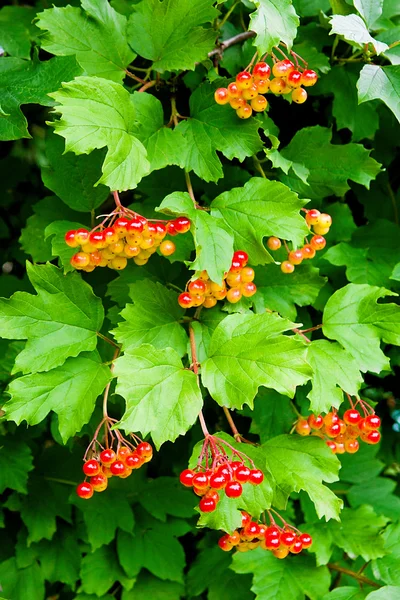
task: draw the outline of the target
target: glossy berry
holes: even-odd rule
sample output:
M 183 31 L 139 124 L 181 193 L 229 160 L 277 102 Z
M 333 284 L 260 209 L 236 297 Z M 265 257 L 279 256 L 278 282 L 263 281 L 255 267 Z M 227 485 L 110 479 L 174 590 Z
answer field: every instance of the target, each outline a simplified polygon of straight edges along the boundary
M 359 423 L 361 419 L 361 416 L 359 412 L 355 409 L 350 409 L 346 410 L 343 416 L 343 419 L 345 423 L 351 425 L 355 425 Z
M 72 266 L 78 269 L 80 269 L 84 268 L 88 266 L 90 261 L 90 255 L 86 253 L 82 252 L 79 252 L 72 256 L 72 257 L 70 261 Z
M 258 524 L 254 521 L 250 521 L 243 529 L 243 534 L 247 537 L 251 539 L 258 536 L 260 532 L 260 528 Z
M 102 473 L 99 474 L 94 476 L 90 478 L 90 483 L 95 491 L 99 492 L 103 491 L 107 488 L 108 484 L 108 478 Z
M 160 244 L 159 248 L 160 252 L 163 256 L 171 256 L 176 251 L 176 247 L 174 243 L 169 240 L 165 240 Z
M 244 267 L 241 272 L 241 281 L 244 283 L 251 282 L 254 280 L 255 274 L 254 270 L 250 267 Z
M 287 546 L 289 547 L 293 545 L 296 539 L 296 534 L 292 531 L 284 531 L 280 536 L 280 541 L 282 545 Z
M 243 465 L 236 469 L 234 476 L 236 480 L 242 483 L 246 483 L 249 479 L 250 477 L 251 471 L 247 466 Z
M 127 230 L 127 227 L 129 223 L 129 219 L 128 219 L 124 217 L 120 217 L 115 221 L 114 226 L 115 231 L 119 234 L 125 234 Z
M 283 261 L 280 266 L 282 272 L 286 274 L 289 274 L 294 272 L 295 267 L 291 262 L 287 261 Z
M 247 263 L 249 259 L 249 257 L 247 253 L 245 251 L 241 250 L 238 250 L 234 252 L 233 257 L 233 261 L 239 261 L 242 267 L 244 267 Z
M 229 98 L 232 99 L 240 98 L 242 94 L 242 91 L 238 86 L 236 82 L 233 82 L 229 84 L 227 89 Z
M 290 548 L 290 552 L 294 554 L 297 554 L 301 552 L 303 548 L 303 546 L 302 542 L 299 537 L 296 537 L 296 538 L 294 542 L 291 546 Z
M 227 104 L 229 102 L 229 98 L 228 91 L 226 88 L 219 88 L 215 91 L 214 96 L 215 102 L 218 104 L 223 105 Z
M 77 242 L 81 245 L 85 243 L 90 239 L 90 235 L 89 231 L 83 228 L 82 228 L 75 230 L 75 238 Z
M 292 70 L 287 77 L 287 83 L 290 87 L 295 88 L 296 88 L 300 87 L 301 83 L 302 75 L 298 70 Z
M 322 236 L 327 234 L 329 231 L 330 227 L 323 227 L 318 224 L 313 227 L 314 233 Z
M 217 504 L 213 498 L 208 498 L 204 497 L 200 500 L 199 505 L 199 507 L 200 511 L 206 513 L 213 512 L 216 508 Z
M 200 472 L 202 473 L 196 473 L 193 478 L 193 486 L 199 489 L 206 489 L 209 485 L 209 480 L 208 476 L 204 473 Z
M 330 227 L 332 224 L 332 218 L 329 214 L 325 213 L 321 213 L 318 220 L 318 225 L 321 227 L 330 228 Z
M 244 283 L 241 287 L 241 291 L 243 296 L 248 298 L 253 296 L 257 291 L 257 289 L 256 285 L 252 282 L 246 282 L 248 283 Z
M 251 103 L 251 108 L 256 112 L 262 112 L 267 109 L 268 103 L 268 102 L 264 95 L 258 95 L 252 99 L 250 105 Z
M 140 456 L 144 458 L 148 458 L 152 457 L 153 453 L 153 449 L 151 445 L 147 442 L 140 442 L 136 448 L 136 453 Z
M 368 432 L 365 438 L 365 441 L 369 444 L 376 444 L 380 442 L 381 436 L 380 432 L 376 430 L 375 430 Z
M 307 244 L 301 249 L 303 256 L 303 258 L 306 259 L 310 259 L 314 258 L 316 254 L 316 250 L 309 244 Z
M 251 517 L 247 512 L 243 511 L 241 511 L 242 517 L 242 527 L 243 527 L 247 524 L 251 522 Z
M 324 424 L 324 420 L 322 416 L 321 415 L 317 415 L 311 414 L 308 418 L 308 423 L 311 428 L 312 429 L 317 430 L 321 429 Z
M 198 294 L 203 295 L 206 291 L 206 285 L 204 281 L 200 279 L 195 279 L 197 280 L 190 281 L 188 285 L 188 289 L 189 293 L 194 294 Z
M 242 292 L 239 287 L 238 289 L 234 287 L 229 289 L 226 295 L 226 299 L 231 303 L 235 303 L 239 302 L 242 297 Z
M 83 466 L 83 471 L 85 475 L 92 476 L 97 475 L 102 470 L 98 461 L 94 459 L 90 460 L 86 461 Z
M 236 111 L 237 116 L 242 119 L 246 119 L 252 116 L 252 109 L 250 105 L 246 104 L 243 106 L 239 107 Z
M 235 481 L 231 481 L 226 484 L 225 491 L 227 497 L 232 498 L 236 498 L 241 496 L 242 492 L 243 491 L 242 486 L 239 482 Z
M 258 485 L 262 483 L 264 479 L 264 475 L 262 471 L 258 469 L 252 469 L 250 472 L 249 483 L 253 484 L 254 485 Z
M 276 536 L 272 536 L 267 533 L 266 532 L 265 539 L 265 545 L 268 550 L 275 550 L 279 548 L 280 546 L 280 538 Z
M 240 90 L 248 89 L 253 83 L 253 78 L 251 74 L 247 71 L 242 71 L 236 75 L 236 82 Z
M 308 96 L 307 91 L 300 87 L 292 90 L 291 96 L 293 101 L 294 102 L 298 104 L 302 104 L 306 102 Z
M 302 418 L 297 421 L 295 430 L 299 435 L 304 436 L 308 436 L 311 432 L 311 427 L 307 419 Z
M 126 469 L 125 465 L 121 460 L 117 460 L 111 465 L 110 469 L 113 475 L 119 476 L 120 475 L 124 473 Z
M 105 246 L 106 240 L 103 231 L 93 231 L 89 236 L 89 243 L 96 248 L 101 248 Z
M 271 69 L 269 65 L 265 62 L 260 62 L 256 63 L 252 71 L 253 76 L 256 81 L 261 80 L 267 79 L 269 78 L 271 73 Z
M 217 472 L 218 473 L 214 473 L 210 476 L 209 483 L 210 487 L 216 490 L 217 490 L 224 488 L 228 480 L 225 475 Z
M 325 432 L 328 437 L 333 438 L 339 435 L 341 431 L 341 428 L 339 423 L 334 423 L 329 426 L 326 426 L 325 428 Z
M 332 451 L 332 452 L 336 453 L 336 443 L 332 440 L 326 440 L 326 444 Z
M 351 454 L 356 453 L 359 449 L 359 443 L 357 439 L 351 438 L 346 440 L 345 440 L 344 444 L 346 452 Z
M 239 108 L 247 105 L 247 103 L 245 99 L 241 97 L 237 97 L 239 98 L 232 98 L 230 101 L 230 106 L 235 110 L 237 110 Z
M 66 243 L 69 247 L 74 248 L 79 247 L 80 243 L 76 238 L 75 236 L 76 232 L 75 230 L 71 230 L 66 233 L 64 238 Z
M 320 250 L 324 248 L 326 244 L 326 242 L 325 238 L 320 235 L 316 235 L 314 236 L 313 236 L 310 242 L 310 245 L 316 250 Z
M 294 64 L 288 59 L 284 59 L 284 60 L 276 62 L 273 67 L 272 70 L 273 75 L 278 78 L 279 77 L 285 76 L 289 75 L 290 72 L 294 70 Z
M 381 420 L 379 416 L 375 414 L 374 414 L 367 416 L 365 419 L 365 429 L 370 431 L 375 430 L 379 428 L 381 424 Z
M 90 499 L 93 495 L 94 491 L 92 486 L 90 483 L 84 482 L 78 485 L 76 489 L 76 492 L 79 497 L 83 499 Z
M 270 87 L 270 80 L 268 79 L 261 79 L 263 80 L 258 80 L 257 83 L 258 92 L 261 94 L 265 94 L 269 91 Z
M 229 538 L 230 536 L 227 534 L 218 539 L 218 545 L 222 551 L 228 551 L 232 550 L 233 545 L 234 544 L 230 543 Z
M 100 460 L 103 465 L 108 466 L 112 464 L 116 459 L 116 453 L 111 449 L 104 449 L 100 454 Z
M 306 69 L 302 74 L 301 82 L 303 86 L 308 87 L 315 85 L 318 79 L 318 76 L 316 72 L 310 69 Z
M 182 234 L 188 232 L 190 229 L 191 224 L 190 220 L 186 217 L 178 217 L 178 218 L 174 220 L 175 227 L 178 232 L 178 233 Z
M 191 295 L 187 292 L 182 292 L 178 297 L 178 301 L 179 305 L 183 308 L 189 308 L 193 306 L 193 299 Z
M 245 88 L 242 92 L 242 97 L 246 100 L 250 100 L 255 99 L 258 95 L 258 87 L 256 83 L 253 83 L 251 86 L 246 89 Z M 261 97 L 265 100 L 263 96 Z
M 271 93 L 276 94 L 274 95 L 279 95 L 283 94 L 286 90 L 286 83 L 283 79 L 279 78 L 274 78 L 270 83 L 269 90 L 270 88 Z
M 288 548 L 284 546 L 281 546 L 277 549 L 272 551 L 275 557 L 279 559 L 283 559 L 286 558 L 289 553 L 289 548 Z
M 321 214 L 319 210 L 315 209 L 310 209 L 306 214 L 305 218 L 308 225 L 315 225 L 319 222 L 319 218 Z
M 329 426 L 333 424 L 334 423 L 338 423 L 339 421 L 339 417 L 336 412 L 329 412 L 324 418 L 324 422 L 325 426 Z
M 144 226 L 142 220 L 137 217 L 134 217 L 134 218 L 130 220 L 126 228 L 128 233 L 131 234 L 141 234 L 143 231 Z
M 294 265 L 300 265 L 303 259 L 303 255 L 302 250 L 298 249 L 299 250 L 293 250 L 289 252 L 288 257 L 289 262 L 293 264 Z
M 303 533 L 299 536 L 299 540 L 301 541 L 303 549 L 309 548 L 312 544 L 312 537 L 307 533 Z
M 275 237 L 269 237 L 267 241 L 267 246 L 269 249 L 274 251 L 279 249 L 281 246 L 281 241 L 279 238 Z

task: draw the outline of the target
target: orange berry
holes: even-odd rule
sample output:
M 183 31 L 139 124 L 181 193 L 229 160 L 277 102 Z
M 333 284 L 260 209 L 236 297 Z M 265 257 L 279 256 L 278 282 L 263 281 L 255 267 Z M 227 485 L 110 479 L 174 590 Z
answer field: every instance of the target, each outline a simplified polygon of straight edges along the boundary
M 269 237 L 267 241 L 267 246 L 269 249 L 274 251 L 279 249 L 281 246 L 281 242 L 279 238 L 275 237 Z
M 240 90 L 248 89 L 253 83 L 253 78 L 251 74 L 247 71 L 242 71 L 236 75 L 236 82 Z
M 163 256 L 169 256 L 173 254 L 176 250 L 176 247 L 174 243 L 170 240 L 165 240 L 160 244 L 159 248 L 160 252 Z
M 236 98 L 240 98 L 242 94 L 242 91 L 238 86 L 236 82 L 231 82 L 228 86 L 227 90 L 229 98 L 230 99 Z
M 289 274 L 294 272 L 295 267 L 291 262 L 287 261 L 283 261 L 280 267 L 282 272 L 286 274 Z
M 244 297 L 251 297 L 257 292 L 257 288 L 255 284 L 252 282 L 247 282 L 242 284 L 241 289 L 242 293 Z
M 270 80 L 268 79 L 264 79 L 266 80 L 261 80 L 257 81 L 257 85 L 258 91 L 260 94 L 264 94 L 268 92 L 270 88 Z
M 244 283 L 251 282 L 254 280 L 255 274 L 254 270 L 250 267 L 244 267 L 241 272 L 240 277 L 241 275 L 241 281 Z
M 243 90 L 242 95 L 243 98 L 247 100 L 255 99 L 257 97 L 258 93 L 258 88 L 257 84 L 253 83 L 251 86 Z
M 250 105 L 246 104 L 244 106 L 240 106 L 236 111 L 237 116 L 242 119 L 246 119 L 252 116 L 252 109 Z
M 295 68 L 293 63 L 288 59 L 284 59 L 284 60 L 279 61 L 274 64 L 272 70 L 273 75 L 278 78 L 279 77 L 288 76 Z
M 266 98 L 262 95 L 257 95 L 256 97 L 251 100 L 251 105 L 252 109 L 256 112 L 260 112 L 264 111 L 267 107 L 268 106 L 268 102 Z
M 228 103 L 229 102 L 229 98 L 228 91 L 226 88 L 219 88 L 215 91 L 214 96 L 214 98 L 217 104 L 224 105 Z
M 242 291 L 238 288 L 234 287 L 229 289 L 226 295 L 226 299 L 231 303 L 235 303 L 239 302 L 242 296 Z
M 307 99 L 308 94 L 307 93 L 303 88 L 299 87 L 295 89 L 292 92 L 291 96 L 293 101 L 298 104 L 303 104 Z
M 283 94 L 286 89 L 286 83 L 283 79 L 279 78 L 274 78 L 270 83 L 270 92 L 276 95 L 280 95 Z
M 288 259 L 293 265 L 300 265 L 303 259 L 303 255 L 302 250 L 298 249 L 297 250 L 293 250 L 289 252 Z

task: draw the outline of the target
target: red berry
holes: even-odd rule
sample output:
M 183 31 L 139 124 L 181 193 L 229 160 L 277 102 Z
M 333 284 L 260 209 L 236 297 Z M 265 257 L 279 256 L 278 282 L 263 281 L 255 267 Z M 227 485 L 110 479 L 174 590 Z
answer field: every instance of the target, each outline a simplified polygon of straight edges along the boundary
M 115 227 L 108 227 L 103 230 L 103 233 L 105 240 L 108 244 L 112 244 L 118 241 L 120 239 L 119 238 L 118 234 L 114 228 Z
M 166 226 L 167 233 L 172 236 L 174 236 L 178 235 L 178 232 L 175 226 L 175 221 L 169 221 Z
M 265 536 L 267 536 L 277 538 L 279 541 L 281 533 L 278 527 L 276 526 L 270 526 L 266 528 Z
M 366 437 L 365 441 L 370 444 L 376 444 L 380 442 L 381 436 L 380 432 L 376 430 L 372 430 L 374 431 L 370 431 L 366 436 Z
M 216 103 L 222 105 L 223 105 L 228 103 L 230 98 L 229 99 L 228 90 L 225 88 L 218 88 L 214 93 L 214 98 Z
M 113 475 L 117 475 L 118 476 L 124 473 L 126 469 L 125 465 L 122 461 L 118 460 L 116 460 L 116 461 L 112 463 L 110 469 Z
M 242 71 L 236 75 L 236 83 L 240 90 L 247 89 L 251 86 L 253 82 L 253 78 L 251 74 L 247 71 Z
M 301 552 L 303 548 L 303 546 L 302 542 L 299 537 L 297 538 L 296 538 L 294 542 L 290 548 L 290 552 L 294 554 L 297 554 Z
M 307 244 L 300 250 L 302 250 L 303 258 L 306 259 L 311 259 L 315 257 L 316 252 L 314 248 L 309 244 Z
M 301 85 L 302 81 L 302 74 L 298 71 L 296 70 L 292 70 L 287 77 L 287 84 L 292 88 L 297 88 Z
M 204 489 L 208 487 L 209 485 L 209 480 L 208 476 L 204 473 L 196 473 L 193 478 L 192 482 L 193 486 L 199 489 Z
M 244 483 L 248 482 L 251 474 L 251 470 L 247 467 L 244 465 L 240 466 L 242 467 L 238 467 L 236 471 L 234 476 L 236 480 L 242 483 Z
M 301 541 L 303 548 L 309 548 L 312 544 L 312 538 L 308 533 L 304 533 L 299 536 L 299 540 Z
M 64 238 L 67 245 L 72 248 L 78 247 L 80 244 L 76 238 L 76 231 L 74 230 L 70 230 L 65 234 L 65 238 Z
M 242 267 L 245 267 L 249 259 L 249 258 L 248 254 L 245 251 L 241 250 L 237 250 L 239 251 L 235 251 L 233 255 L 233 261 L 239 261 Z
M 86 461 L 83 466 L 83 471 L 85 475 L 92 476 L 97 475 L 102 470 L 98 461 L 94 459 L 90 460 Z
M 204 295 L 206 291 L 207 287 L 205 282 L 201 279 L 197 279 L 189 282 L 188 286 L 188 290 L 190 294 L 200 295 Z
M 258 485 L 262 483 L 264 479 L 264 475 L 262 471 L 258 469 L 253 469 L 250 471 L 249 482 L 254 485 Z
M 267 79 L 269 78 L 271 73 L 271 69 L 269 65 L 265 62 L 258 62 L 254 67 L 252 72 L 253 76 L 256 81 L 261 80 Z
M 217 490 L 220 489 L 224 488 L 228 480 L 225 475 L 221 474 L 217 472 L 211 475 L 209 480 L 209 484 L 212 488 Z
M 112 464 L 116 459 L 116 455 L 114 451 L 111 449 L 104 449 L 100 454 L 100 460 L 103 465 L 108 466 Z
M 353 409 L 349 409 L 347 410 L 346 410 L 343 416 L 343 419 L 345 423 L 351 425 L 355 425 L 359 423 L 361 419 L 361 415 L 360 414 L 357 410 Z
M 280 540 L 281 544 L 289 547 L 293 545 L 296 539 L 296 534 L 292 531 L 283 531 L 280 536 Z
M 218 492 L 215 490 L 210 489 L 204 494 L 204 498 L 211 499 L 213 499 L 217 505 L 217 502 L 218 504 L 220 498 Z
M 88 266 L 90 261 L 90 255 L 87 253 L 83 252 L 79 252 L 75 254 L 72 257 L 70 261 L 71 265 L 78 269 L 80 269 L 84 268 Z
M 176 231 L 181 234 L 185 233 L 190 230 L 191 222 L 187 217 L 181 217 L 176 218 L 174 222 L 174 223 Z
M 137 454 L 143 458 L 147 458 L 152 457 L 153 453 L 153 449 L 151 445 L 147 442 L 142 442 L 140 443 L 139 443 L 136 449 Z
M 365 429 L 370 431 L 375 430 L 379 428 L 381 424 L 381 420 L 379 416 L 375 414 L 374 414 L 367 416 L 365 419 Z
M 246 524 L 244 528 L 243 529 L 243 533 L 246 537 L 253 538 L 258 537 L 259 533 L 260 533 L 260 529 L 259 525 L 255 522 L 254 521 L 250 521 L 250 523 Z
M 124 462 L 126 466 L 130 469 L 137 469 L 141 467 L 144 463 L 145 459 L 134 452 L 130 454 L 129 454 L 125 457 L 123 462 Z
M 324 248 L 326 244 L 326 241 L 324 237 L 320 235 L 314 235 L 311 240 L 310 243 L 311 247 L 315 249 L 316 250 L 320 250 Z
M 235 82 L 233 82 L 228 85 L 227 91 L 228 89 L 228 95 L 230 99 L 236 99 L 241 97 L 242 91 Z
M 242 527 L 246 527 L 244 526 L 251 522 L 251 517 L 247 512 L 243 511 L 241 511 L 242 517 Z
M 114 226 L 115 231 L 119 234 L 123 234 L 126 232 L 128 224 L 129 224 L 130 220 L 124 217 L 120 217 L 114 222 Z
M 229 540 L 230 536 L 227 534 L 225 534 L 225 535 L 220 538 L 219 537 L 218 543 L 219 547 L 224 551 L 229 551 L 232 549 L 232 545 Z
M 193 299 L 189 292 L 182 292 L 178 297 L 178 302 L 181 307 L 187 309 L 187 308 L 191 308 L 193 305 Z
M 208 512 L 213 512 L 216 508 L 216 503 L 214 499 L 212 498 L 208 498 L 204 497 L 200 500 L 199 504 L 199 508 L 201 512 L 210 513 Z
M 91 476 L 90 483 L 94 490 L 99 492 L 103 491 L 107 488 L 108 484 L 108 479 L 106 475 L 102 473 L 99 474 L 92 477 Z
M 287 76 L 290 72 L 294 70 L 294 65 L 289 59 L 285 59 L 275 63 L 272 70 L 274 76 L 277 77 Z
M 328 437 L 333 438 L 337 436 L 341 433 L 341 430 L 340 423 L 333 423 L 330 425 L 325 427 L 325 432 Z
M 311 414 L 308 418 L 308 423 L 311 428 L 311 429 L 315 429 L 317 430 L 321 429 L 324 424 L 324 420 L 322 416 L 321 415 L 317 415 Z
M 236 498 L 241 496 L 242 492 L 243 491 L 242 486 L 239 482 L 235 481 L 231 481 L 226 484 L 225 491 L 226 495 L 230 498 Z
M 305 218 L 308 225 L 314 225 L 318 223 L 320 215 L 321 215 L 320 211 L 316 209 L 310 209 L 306 214 Z
M 278 549 L 280 545 L 280 541 L 279 537 L 268 535 L 270 534 L 266 533 L 265 538 L 265 545 L 268 550 L 274 550 Z
M 75 230 L 75 238 L 78 243 L 82 245 L 82 244 L 86 243 L 89 239 L 90 238 L 89 231 L 83 228 L 82 228 Z
M 217 473 L 222 474 L 226 477 L 227 481 L 229 481 L 232 479 L 233 471 L 225 464 L 218 467 Z
M 92 486 L 90 483 L 84 482 L 78 485 L 76 489 L 76 492 L 79 497 L 83 499 L 90 499 L 93 495 L 94 491 Z
M 131 219 L 126 227 L 126 229 L 129 234 L 133 234 L 135 233 L 140 234 L 143 232 L 144 224 L 141 219 L 137 218 L 139 217 L 133 217 L 135 218 Z
M 289 252 L 288 257 L 289 262 L 293 264 L 294 265 L 300 265 L 303 260 L 303 253 L 301 249 L 296 249 L 298 250 L 293 250 Z
M 302 74 L 301 81 L 302 85 L 306 87 L 314 86 L 318 79 L 318 76 L 316 72 L 310 69 L 306 69 Z
M 327 439 L 326 444 L 332 451 L 332 452 L 336 453 L 336 443 L 332 440 L 328 440 Z

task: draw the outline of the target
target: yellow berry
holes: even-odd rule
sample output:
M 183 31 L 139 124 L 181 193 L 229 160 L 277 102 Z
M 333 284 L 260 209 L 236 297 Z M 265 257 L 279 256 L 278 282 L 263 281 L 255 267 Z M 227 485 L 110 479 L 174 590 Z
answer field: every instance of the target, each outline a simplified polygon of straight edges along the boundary
M 292 99 L 295 103 L 301 104 L 305 102 L 307 99 L 307 91 L 300 87 L 293 90 L 291 95 Z
M 267 107 L 268 106 L 268 102 L 264 95 L 258 95 L 258 96 L 252 99 L 251 101 L 251 105 L 252 109 L 256 112 L 260 112 L 264 111 Z

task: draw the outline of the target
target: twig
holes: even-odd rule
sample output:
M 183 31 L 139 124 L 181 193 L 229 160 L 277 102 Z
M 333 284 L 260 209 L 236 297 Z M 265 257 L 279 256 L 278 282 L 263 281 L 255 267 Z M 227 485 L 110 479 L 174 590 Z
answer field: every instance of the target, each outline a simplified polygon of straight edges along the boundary
M 108 419 L 108 415 L 107 406 L 109 392 L 111 384 L 112 379 L 107 385 L 104 392 L 103 401 L 103 415 L 104 419 Z M 119 355 L 121 350 L 120 351 L 120 347 L 117 347 L 113 357 L 111 367 L 110 366 L 110 371 L 112 372 L 114 368 L 114 362 Z
M 146 82 L 143 86 L 138 89 L 138 92 L 144 92 L 148 89 L 156 85 L 157 81 L 156 80 L 153 80 Z
M 303 332 L 296 328 L 293 328 L 292 331 L 297 334 L 304 339 L 307 343 L 311 343 L 311 341 Z
M 141 78 L 130 72 L 129 70 L 125 69 L 125 72 L 127 76 L 133 79 L 138 82 L 143 84 L 144 82 L 145 81 Z
M 226 418 L 232 431 L 235 441 L 240 443 L 242 440 L 241 436 L 234 422 L 231 414 L 228 408 L 223 406 L 223 410 Z
M 323 325 L 321 324 L 318 325 L 310 328 L 304 329 L 302 329 L 301 332 L 304 333 L 315 331 L 323 327 Z
M 256 32 L 249 30 L 236 35 L 222 42 L 219 47 L 215 49 L 208 53 L 208 57 L 210 58 L 216 55 L 222 56 L 223 52 L 228 48 L 234 45 L 242 42 L 248 39 L 256 36 Z
M 197 383 L 200 389 L 200 386 L 198 368 L 197 353 L 195 335 L 194 330 L 191 323 L 189 325 L 189 336 L 190 340 L 191 356 L 193 367 L 193 371 L 195 374 L 197 379 Z M 204 417 L 202 410 L 200 410 L 198 417 L 203 433 L 206 438 L 210 436 Z
M 348 569 L 332 563 L 328 563 L 327 566 L 330 570 L 336 571 L 350 576 L 360 582 L 370 586 L 378 588 L 382 587 L 381 585 L 374 581 L 360 574 Z
M 120 348 L 120 346 L 111 339 L 105 336 L 99 332 L 96 332 L 97 336 L 104 340 L 104 341 L 117 348 Z

